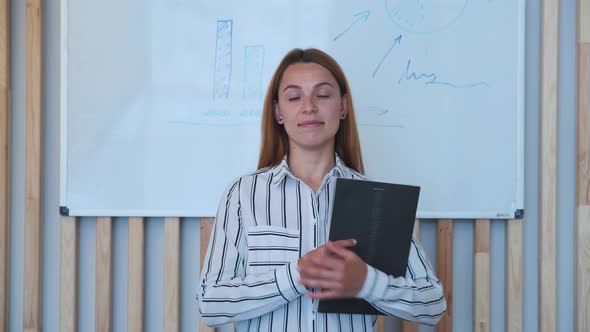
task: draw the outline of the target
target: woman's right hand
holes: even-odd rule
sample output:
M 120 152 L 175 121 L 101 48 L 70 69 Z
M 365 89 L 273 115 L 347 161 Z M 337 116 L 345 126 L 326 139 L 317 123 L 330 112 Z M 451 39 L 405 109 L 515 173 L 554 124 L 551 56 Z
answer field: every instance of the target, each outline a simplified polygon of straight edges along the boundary
M 298 260 L 298 268 L 300 275 L 301 283 L 309 289 L 314 287 L 321 290 L 315 293 L 308 293 L 307 295 L 313 298 L 324 299 L 347 298 L 354 298 L 362 288 L 366 277 L 367 267 L 365 263 L 352 251 L 348 249 L 356 244 L 356 240 L 351 239 L 329 242 L 309 252 Z

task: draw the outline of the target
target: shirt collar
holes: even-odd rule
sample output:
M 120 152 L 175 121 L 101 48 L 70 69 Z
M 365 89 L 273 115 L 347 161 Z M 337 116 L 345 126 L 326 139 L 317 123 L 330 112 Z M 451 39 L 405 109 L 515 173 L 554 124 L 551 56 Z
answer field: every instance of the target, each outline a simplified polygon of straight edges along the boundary
M 287 155 L 285 155 L 280 163 L 276 166 L 274 168 L 272 171 L 273 177 L 273 184 L 278 184 L 284 177 L 288 175 L 292 177 L 294 177 L 290 171 L 287 160 Z
M 293 178 L 296 178 L 290 171 L 287 158 L 287 155 L 285 155 L 280 163 L 272 169 L 273 179 L 273 184 L 278 185 L 283 179 L 287 175 Z M 335 153 L 335 167 L 328 172 L 329 176 L 338 177 L 346 177 L 350 171 L 341 159 L 337 153 Z
M 336 165 L 333 171 L 336 172 L 338 177 L 343 177 L 347 176 L 347 171 L 349 171 L 349 169 L 340 158 L 338 154 L 336 152 L 335 157 Z

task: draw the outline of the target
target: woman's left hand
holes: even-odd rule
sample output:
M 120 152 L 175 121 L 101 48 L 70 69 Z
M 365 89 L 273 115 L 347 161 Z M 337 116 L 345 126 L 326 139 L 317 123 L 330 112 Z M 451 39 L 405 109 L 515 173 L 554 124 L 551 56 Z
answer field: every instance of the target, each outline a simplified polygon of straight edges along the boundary
M 329 242 L 324 245 L 305 255 L 300 259 L 298 265 L 301 282 L 308 288 L 314 288 L 319 289 L 316 293 L 308 292 L 308 296 L 315 299 L 325 299 L 354 298 L 361 290 L 365 281 L 367 270 L 367 266 L 365 262 L 352 251 L 341 245 L 336 242 Z M 314 251 L 317 251 L 323 255 L 313 255 Z

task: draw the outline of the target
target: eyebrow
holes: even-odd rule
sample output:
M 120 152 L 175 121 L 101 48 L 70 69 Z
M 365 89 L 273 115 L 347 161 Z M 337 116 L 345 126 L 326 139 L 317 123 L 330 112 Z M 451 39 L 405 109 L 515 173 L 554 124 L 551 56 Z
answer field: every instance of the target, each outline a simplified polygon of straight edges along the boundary
M 322 86 L 326 85 L 331 87 L 334 88 L 334 86 L 328 82 L 323 82 L 316 84 L 314 87 L 314 89 L 316 89 Z M 297 85 L 287 85 L 283 90 L 283 92 L 290 88 L 301 89 L 301 87 Z

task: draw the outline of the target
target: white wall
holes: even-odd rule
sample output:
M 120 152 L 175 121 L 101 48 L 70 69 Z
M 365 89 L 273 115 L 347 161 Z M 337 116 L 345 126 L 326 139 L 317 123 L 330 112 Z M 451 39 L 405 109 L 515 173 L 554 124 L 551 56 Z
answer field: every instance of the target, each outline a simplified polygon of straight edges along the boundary
M 574 239 L 573 234 L 575 194 L 575 84 L 576 80 L 575 39 L 576 0 L 562 0 L 560 4 L 560 60 L 558 160 L 557 262 L 558 272 L 557 287 L 558 331 L 573 331 L 574 305 Z M 45 163 L 44 167 L 43 306 L 43 330 L 48 331 L 59 331 L 60 244 L 60 229 L 58 209 L 59 169 L 59 1 L 45 1 L 45 112 L 44 141 Z M 539 108 L 539 84 L 540 6 L 537 1 L 529 0 L 527 4 L 526 75 L 525 176 L 524 263 L 524 331 L 538 331 L 538 272 Z M 12 210 L 10 268 L 9 331 L 21 331 L 23 326 L 23 263 L 25 102 L 25 0 L 12 0 L 12 102 Z M 470 331 L 472 322 L 472 292 L 473 222 L 460 220 L 455 223 L 454 258 L 454 331 Z M 162 308 L 162 288 L 163 224 L 161 219 L 148 219 L 146 226 L 146 259 L 145 298 L 146 304 L 145 327 L 147 331 L 160 331 L 163 325 Z M 182 241 L 181 302 L 182 330 L 197 330 L 195 291 L 198 280 L 198 264 L 199 232 L 197 219 L 187 219 L 181 223 Z M 79 331 L 94 330 L 95 260 L 95 218 L 84 218 L 80 221 L 79 266 Z M 127 223 L 125 218 L 115 219 L 113 230 L 114 241 L 113 326 L 115 331 L 126 331 L 127 265 Z M 505 222 L 493 221 L 491 228 L 491 331 L 498 332 L 503 331 L 504 313 L 503 303 L 504 299 Z M 436 227 L 433 221 L 421 223 L 421 239 L 434 264 Z

